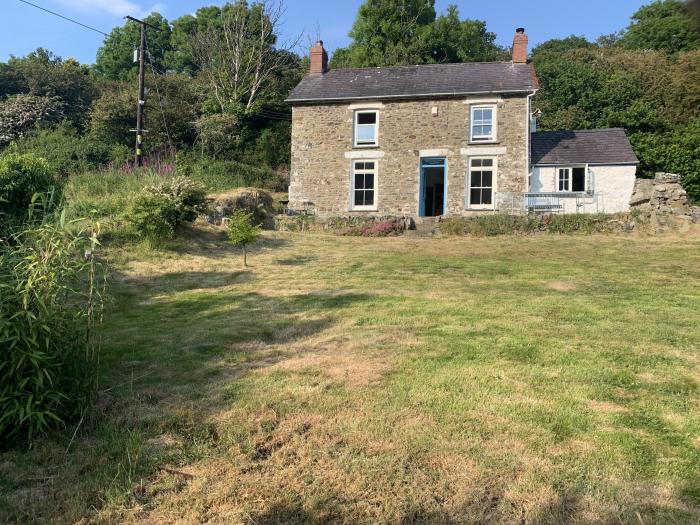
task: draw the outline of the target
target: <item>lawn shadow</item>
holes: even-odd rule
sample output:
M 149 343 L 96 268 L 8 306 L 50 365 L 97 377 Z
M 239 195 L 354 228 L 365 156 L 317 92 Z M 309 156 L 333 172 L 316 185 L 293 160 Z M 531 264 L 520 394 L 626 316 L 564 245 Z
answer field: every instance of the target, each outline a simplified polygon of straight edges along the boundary
M 298 266 L 307 264 L 316 260 L 316 257 L 308 256 L 298 256 L 281 259 L 275 259 L 274 262 L 275 263 L 282 266 Z
M 176 238 L 168 244 L 167 249 L 179 254 L 196 255 L 217 258 L 227 257 L 232 254 L 240 252 L 240 248 L 231 245 L 225 230 L 211 226 L 195 225 L 183 225 L 178 230 Z M 282 238 L 263 235 L 254 243 L 248 246 L 248 252 L 254 254 L 270 249 L 279 249 L 289 245 L 290 241 Z
M 295 343 L 329 328 L 342 318 L 338 311 L 373 300 L 371 295 L 357 293 L 321 295 L 312 292 L 288 296 L 267 295 L 256 292 L 241 292 L 230 286 L 248 274 L 244 272 L 222 272 L 216 273 L 180 272 L 148 279 L 124 279 L 116 292 L 112 315 L 108 312 L 105 339 L 111 342 L 102 361 L 111 376 L 111 383 L 134 385 L 130 377 L 144 377 L 141 387 L 160 399 L 166 399 L 168 389 L 181 392 L 184 386 L 192 399 L 198 399 L 223 388 L 236 378 L 257 369 L 271 366 L 282 360 L 301 353 L 319 351 L 312 345 L 299 349 L 292 348 Z
M 112 293 L 116 296 L 137 297 L 142 300 L 161 295 L 169 295 L 196 290 L 214 290 L 235 285 L 253 279 L 253 273 L 247 270 L 226 272 L 204 271 L 186 271 L 165 273 L 148 276 L 140 275 L 136 276 L 117 271 L 112 271 L 110 279 L 114 282 L 123 284 Z

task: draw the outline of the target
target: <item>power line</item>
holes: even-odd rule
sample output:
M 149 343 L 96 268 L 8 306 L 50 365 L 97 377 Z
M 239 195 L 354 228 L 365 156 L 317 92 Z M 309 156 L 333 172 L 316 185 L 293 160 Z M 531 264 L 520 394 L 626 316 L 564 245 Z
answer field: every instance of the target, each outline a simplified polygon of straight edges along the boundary
M 65 20 L 106 36 L 110 36 L 108 34 L 100 30 L 82 23 L 78 21 L 55 12 L 33 3 L 26 0 L 18 0 L 21 2 L 58 17 Z

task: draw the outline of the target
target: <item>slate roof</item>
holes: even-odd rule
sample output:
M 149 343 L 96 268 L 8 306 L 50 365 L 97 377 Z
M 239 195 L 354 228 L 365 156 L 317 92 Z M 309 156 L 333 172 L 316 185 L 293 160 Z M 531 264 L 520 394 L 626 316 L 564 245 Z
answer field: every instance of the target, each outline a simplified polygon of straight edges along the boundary
M 324 74 L 308 75 L 298 84 L 286 100 L 292 103 L 329 102 L 351 100 L 413 98 L 477 94 L 532 92 L 538 88 L 536 75 L 530 64 L 514 64 L 510 62 L 484 62 L 476 63 L 434 64 L 410 66 L 338 69 L 331 70 Z
M 637 164 L 638 160 L 625 133 L 624 129 L 618 128 L 568 131 L 538 132 L 532 134 L 531 151 L 531 161 L 533 165 L 547 165 L 580 163 L 597 164 Z

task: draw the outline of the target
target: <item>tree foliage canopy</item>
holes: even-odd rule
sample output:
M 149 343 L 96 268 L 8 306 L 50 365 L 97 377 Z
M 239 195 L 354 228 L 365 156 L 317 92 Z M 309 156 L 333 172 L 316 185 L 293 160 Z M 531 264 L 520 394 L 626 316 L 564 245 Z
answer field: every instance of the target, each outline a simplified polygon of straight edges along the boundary
M 687 3 L 676 0 L 664 0 L 645 6 L 633 15 L 633 23 L 616 38 L 594 43 L 576 36 L 544 42 L 533 50 L 532 55 L 541 83 L 541 89 L 534 101 L 544 113 L 538 124 L 541 129 L 585 129 L 605 127 L 622 127 L 627 130 L 640 162 L 639 176 L 651 176 L 656 170 L 680 173 L 691 197 L 700 201 L 700 145 L 698 138 L 700 115 L 700 50 L 697 33 L 693 31 Z
M 649 49 L 672 53 L 691 50 L 700 48 L 700 36 L 697 30 L 697 26 L 690 2 L 683 0 L 657 0 L 652 3 L 641 8 L 632 16 L 632 22 L 628 27 L 620 42 L 623 46 L 634 49 Z
M 362 4 L 350 34 L 353 40 L 350 46 L 336 50 L 331 61 L 331 67 L 370 67 L 445 62 L 488 61 L 502 58 L 505 52 L 495 44 L 496 35 L 486 29 L 485 22 L 477 20 L 461 20 L 457 6 L 451 4 L 444 15 L 437 16 L 434 6 L 434 0 L 369 0 Z

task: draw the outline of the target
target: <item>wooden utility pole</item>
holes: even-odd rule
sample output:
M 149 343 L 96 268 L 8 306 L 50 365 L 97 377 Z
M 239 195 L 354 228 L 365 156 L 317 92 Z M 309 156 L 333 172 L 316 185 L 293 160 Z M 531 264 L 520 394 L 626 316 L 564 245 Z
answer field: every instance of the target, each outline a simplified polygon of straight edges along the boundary
M 156 30 L 160 29 L 143 21 L 130 16 L 124 17 L 140 25 L 140 44 L 138 53 L 139 63 L 138 90 L 137 117 L 135 133 L 136 133 L 135 148 L 135 164 L 139 167 L 143 165 L 143 156 L 142 152 L 143 136 L 144 131 L 143 126 L 143 122 L 145 102 L 145 64 L 146 42 L 146 26 Z

